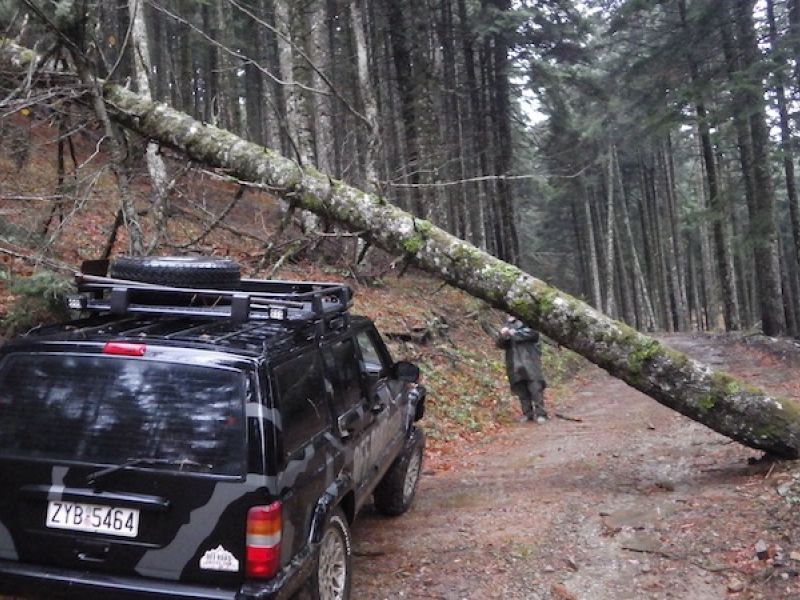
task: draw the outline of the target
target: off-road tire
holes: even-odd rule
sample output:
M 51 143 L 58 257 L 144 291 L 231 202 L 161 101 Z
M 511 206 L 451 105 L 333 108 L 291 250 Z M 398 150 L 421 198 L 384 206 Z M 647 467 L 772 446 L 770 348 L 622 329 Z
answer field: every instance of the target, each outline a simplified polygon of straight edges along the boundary
M 337 508 L 331 514 L 328 519 L 323 532 L 316 563 L 307 587 L 308 596 L 313 600 L 349 600 L 351 591 L 352 575 L 352 542 L 347 519 L 341 509 Z
M 240 266 L 230 259 L 195 257 L 139 257 L 119 256 L 110 265 L 109 275 L 113 278 L 177 287 L 223 289 L 238 289 L 240 285 Z
M 374 491 L 374 504 L 377 511 L 388 516 L 397 516 L 406 512 L 412 504 L 416 493 L 421 472 L 425 438 L 421 430 L 413 428 L 402 453 L 394 462 Z

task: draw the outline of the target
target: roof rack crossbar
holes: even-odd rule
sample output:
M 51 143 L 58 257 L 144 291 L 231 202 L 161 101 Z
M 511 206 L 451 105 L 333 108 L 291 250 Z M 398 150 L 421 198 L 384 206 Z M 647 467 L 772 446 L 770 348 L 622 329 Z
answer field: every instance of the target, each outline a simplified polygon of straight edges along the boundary
M 115 287 L 124 287 L 134 290 L 182 294 L 195 294 L 213 296 L 231 296 L 238 293 L 246 293 L 255 298 L 300 302 L 309 302 L 318 294 L 332 298 L 348 306 L 353 295 L 351 288 L 345 284 L 326 282 L 298 282 L 292 281 L 243 279 L 240 290 L 229 290 L 209 288 L 190 288 L 162 285 L 136 281 L 125 280 L 82 273 L 76 273 L 76 281 L 81 291 L 100 291 Z
M 230 319 L 234 324 L 250 321 L 317 322 L 325 329 L 331 317 L 349 311 L 353 291 L 346 284 L 323 282 L 307 282 L 272 280 L 242 280 L 241 289 L 233 290 L 179 287 L 119 279 L 86 273 L 77 273 L 75 276 L 79 293 L 84 294 L 82 306 L 89 311 L 110 313 L 119 316 L 127 314 L 180 316 L 207 319 Z

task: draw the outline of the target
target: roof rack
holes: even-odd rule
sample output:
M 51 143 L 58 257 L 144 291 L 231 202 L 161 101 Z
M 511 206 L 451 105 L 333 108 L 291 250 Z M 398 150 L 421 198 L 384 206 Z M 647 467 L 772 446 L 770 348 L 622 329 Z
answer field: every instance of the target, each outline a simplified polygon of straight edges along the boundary
M 179 287 L 119 279 L 91 273 L 94 269 L 85 263 L 75 277 L 79 294 L 69 299 L 70 308 L 95 312 L 105 312 L 120 316 L 131 314 L 172 316 L 185 316 L 202 319 L 228 319 L 235 323 L 254 321 L 274 321 L 288 323 L 317 322 L 325 331 L 337 316 L 346 315 L 352 300 L 352 289 L 347 285 L 339 283 L 272 280 L 242 279 L 239 288 L 235 290 Z

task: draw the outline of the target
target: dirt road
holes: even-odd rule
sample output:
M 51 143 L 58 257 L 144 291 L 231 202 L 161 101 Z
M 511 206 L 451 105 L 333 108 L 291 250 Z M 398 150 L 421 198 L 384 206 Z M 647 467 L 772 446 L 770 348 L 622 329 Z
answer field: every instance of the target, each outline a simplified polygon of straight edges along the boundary
M 667 409 L 597 369 L 591 369 L 570 386 L 551 409 L 582 421 L 555 419 L 543 425 L 521 424 L 452 458 L 450 463 L 427 465 L 414 509 L 405 516 L 390 521 L 367 510 L 354 527 L 355 557 L 354 599 L 551 599 L 610 600 L 664 598 L 699 600 L 725 598 L 800 598 L 800 528 L 785 497 L 794 493 L 793 464 L 761 462 L 748 465 L 762 454 L 740 446 Z M 796 356 L 782 357 L 728 339 L 683 335 L 663 338 L 665 342 L 707 363 L 782 394 L 797 396 L 796 385 L 800 383 L 800 361 Z

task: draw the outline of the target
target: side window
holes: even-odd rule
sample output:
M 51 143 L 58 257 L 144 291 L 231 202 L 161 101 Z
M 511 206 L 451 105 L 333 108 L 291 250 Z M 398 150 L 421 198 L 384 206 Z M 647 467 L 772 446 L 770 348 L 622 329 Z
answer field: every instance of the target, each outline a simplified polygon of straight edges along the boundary
M 288 454 L 295 450 L 325 428 L 327 420 L 323 389 L 321 367 L 316 353 L 311 353 L 280 364 L 274 370 L 275 378 L 279 396 L 279 408 L 282 416 L 284 450 Z
M 385 361 L 381 353 L 375 344 L 369 332 L 363 331 L 357 335 L 357 339 L 361 352 L 364 366 L 369 374 L 376 374 L 382 372 L 386 366 Z
M 325 363 L 327 374 L 333 387 L 333 404 L 336 415 L 340 415 L 361 401 L 360 371 L 356 355 L 354 342 L 352 337 L 337 341 L 323 350 L 323 359 Z

